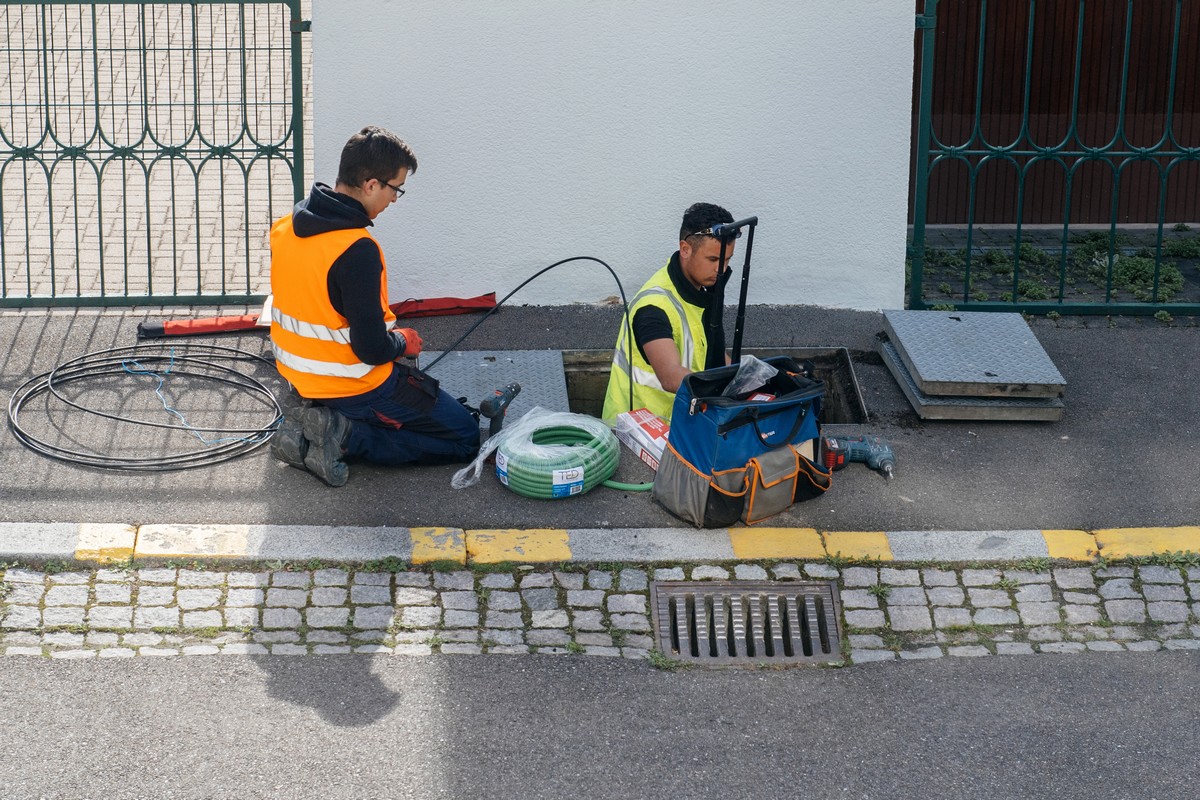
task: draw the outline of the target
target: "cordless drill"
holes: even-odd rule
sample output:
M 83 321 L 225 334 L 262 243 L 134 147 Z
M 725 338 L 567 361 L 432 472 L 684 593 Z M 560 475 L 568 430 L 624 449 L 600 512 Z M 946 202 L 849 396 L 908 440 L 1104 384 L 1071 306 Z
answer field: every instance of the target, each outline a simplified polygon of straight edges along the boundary
M 521 385 L 515 381 L 503 387 L 495 390 L 493 396 L 484 400 L 479 407 L 480 415 L 489 419 L 489 438 L 500 432 L 508 407 L 521 390 Z
M 831 470 L 838 470 L 850 462 L 865 462 L 869 468 L 882 472 L 887 479 L 892 479 L 896 461 L 894 453 L 890 445 L 879 437 L 854 436 L 852 437 L 823 437 L 823 458 L 825 466 Z

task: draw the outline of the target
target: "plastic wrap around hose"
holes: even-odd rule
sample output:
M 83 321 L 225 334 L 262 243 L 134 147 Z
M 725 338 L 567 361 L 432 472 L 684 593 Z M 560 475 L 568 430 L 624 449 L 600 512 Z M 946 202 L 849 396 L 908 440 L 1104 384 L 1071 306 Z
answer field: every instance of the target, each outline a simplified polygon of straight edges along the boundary
M 609 480 L 619 464 L 619 443 L 612 431 L 602 421 L 584 415 L 551 411 L 536 407 L 486 442 L 474 462 L 454 475 L 451 483 L 454 488 L 465 488 L 477 482 L 485 460 L 491 453 L 496 452 L 496 471 L 498 478 L 517 494 L 532 498 L 549 499 L 582 494 Z

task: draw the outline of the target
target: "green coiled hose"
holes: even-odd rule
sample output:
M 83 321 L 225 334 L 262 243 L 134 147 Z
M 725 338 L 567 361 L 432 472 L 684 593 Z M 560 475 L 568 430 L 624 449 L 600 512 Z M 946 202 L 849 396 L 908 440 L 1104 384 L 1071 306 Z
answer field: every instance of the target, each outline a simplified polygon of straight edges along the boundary
M 620 444 L 613 432 L 602 425 L 591 429 L 567 424 L 538 428 L 528 436 L 505 440 L 499 445 L 496 463 L 497 476 L 512 490 L 523 496 L 539 499 L 549 499 L 586 493 L 600 484 L 614 485 L 610 479 L 619 464 Z M 650 485 L 615 484 L 614 488 L 633 490 L 649 489 Z

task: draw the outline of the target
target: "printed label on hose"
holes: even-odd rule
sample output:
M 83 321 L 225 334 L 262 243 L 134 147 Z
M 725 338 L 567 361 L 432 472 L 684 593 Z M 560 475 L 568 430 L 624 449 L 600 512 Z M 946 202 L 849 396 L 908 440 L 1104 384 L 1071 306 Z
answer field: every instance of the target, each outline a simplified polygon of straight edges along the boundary
M 501 483 L 507 486 L 509 483 L 507 469 L 507 457 L 497 449 L 495 462 L 496 466 L 496 474 Z
M 584 468 L 580 466 L 561 470 L 554 470 L 552 474 L 552 497 L 562 497 L 583 493 L 584 475 Z

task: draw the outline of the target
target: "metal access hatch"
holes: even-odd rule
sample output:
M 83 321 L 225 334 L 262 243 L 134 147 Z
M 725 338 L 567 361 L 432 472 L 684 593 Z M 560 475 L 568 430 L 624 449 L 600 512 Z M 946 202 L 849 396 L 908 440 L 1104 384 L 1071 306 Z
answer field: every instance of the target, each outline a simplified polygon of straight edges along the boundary
M 658 647 L 667 657 L 684 662 L 709 665 L 826 663 L 841 660 L 840 598 L 834 582 L 708 581 L 704 582 L 652 582 L 651 602 Z

